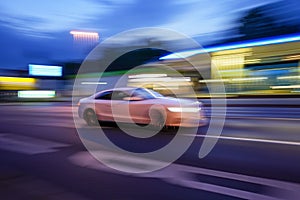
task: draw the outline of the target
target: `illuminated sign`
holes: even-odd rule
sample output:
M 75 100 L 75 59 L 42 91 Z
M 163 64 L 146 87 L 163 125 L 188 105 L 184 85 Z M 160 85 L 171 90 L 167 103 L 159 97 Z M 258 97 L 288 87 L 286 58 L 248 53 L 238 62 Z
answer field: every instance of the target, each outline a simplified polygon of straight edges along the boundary
M 0 90 L 23 90 L 34 89 L 35 87 L 36 80 L 34 78 L 30 78 L 12 77 L 2 77 L 1 75 L 0 80 Z
M 55 91 L 49 90 L 26 90 L 22 91 L 18 91 L 18 97 L 21 98 L 51 98 L 55 97 Z
M 36 76 L 48 76 L 61 77 L 62 75 L 62 66 L 55 66 L 41 65 L 29 64 L 29 75 Z

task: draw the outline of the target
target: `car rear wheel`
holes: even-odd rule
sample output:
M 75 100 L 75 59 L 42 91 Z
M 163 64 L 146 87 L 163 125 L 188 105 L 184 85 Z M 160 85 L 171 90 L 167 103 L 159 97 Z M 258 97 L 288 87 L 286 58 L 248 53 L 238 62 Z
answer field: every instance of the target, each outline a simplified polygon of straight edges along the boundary
M 85 112 L 84 117 L 85 120 L 89 126 L 94 126 L 99 125 L 99 123 L 95 112 L 91 109 L 87 109 Z

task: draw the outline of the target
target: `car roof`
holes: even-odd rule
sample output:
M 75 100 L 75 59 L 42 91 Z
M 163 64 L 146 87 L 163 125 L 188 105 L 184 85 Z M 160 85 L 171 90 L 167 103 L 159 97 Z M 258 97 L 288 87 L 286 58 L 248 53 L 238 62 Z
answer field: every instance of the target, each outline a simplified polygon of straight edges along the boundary
M 122 87 L 118 88 L 113 88 L 100 91 L 95 94 L 98 94 L 109 91 L 119 91 L 117 90 L 126 91 L 135 89 L 139 89 L 139 87 Z
M 113 91 L 118 90 L 126 90 L 139 89 L 138 87 L 119 87 L 121 88 L 117 88 L 109 89 Z

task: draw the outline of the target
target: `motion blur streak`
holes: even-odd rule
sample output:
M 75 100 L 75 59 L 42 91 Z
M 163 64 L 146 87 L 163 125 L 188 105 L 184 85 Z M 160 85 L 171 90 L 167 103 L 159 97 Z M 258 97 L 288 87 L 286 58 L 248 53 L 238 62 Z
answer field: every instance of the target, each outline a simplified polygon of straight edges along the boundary
M 32 78 L 28 78 L 12 77 L 2 77 L 4 76 L 0 77 L 0 90 L 12 90 L 29 89 L 34 89 L 35 87 L 36 79 Z
M 186 58 L 198 54 L 215 52 L 220 51 L 236 49 L 243 48 L 251 47 L 268 45 L 285 43 L 290 42 L 300 41 L 300 35 L 293 35 L 289 36 L 281 37 L 276 37 L 269 39 L 261 39 L 252 41 L 226 45 L 223 46 L 211 47 L 204 48 L 203 50 L 194 50 L 182 52 L 180 52 L 168 55 L 160 58 L 161 60 L 170 59 Z
M 26 91 L 18 91 L 18 97 L 21 98 L 54 98 L 55 96 L 55 91 L 51 91 L 39 90 L 31 90 L 33 91 L 28 90 Z
M 200 137 L 215 138 L 228 140 L 232 140 L 247 141 L 253 142 L 270 143 L 276 144 L 291 145 L 300 146 L 300 142 L 286 141 L 275 140 L 267 139 L 253 138 L 237 137 L 218 136 L 201 135 L 197 135 L 196 137 Z M 188 136 L 190 135 L 186 134 L 184 135 Z
M 48 0 L 41 1 L 27 0 L 0 0 L 0 163 L 0 200 L 36 199 L 59 200 L 97 200 L 101 199 L 126 200 L 234 200 L 241 199 L 264 200 L 300 200 L 300 5 L 299 0 L 245 0 L 241 1 L 225 0 L 166 0 L 162 1 L 144 0 L 62 0 L 58 1 Z M 103 121 L 99 124 L 108 139 L 122 150 L 139 154 L 139 158 L 110 151 L 103 139 L 94 139 L 99 133 L 96 127 L 89 126 L 77 116 L 79 108 L 85 104 L 78 101 L 101 91 L 117 87 L 138 87 L 161 93 L 171 100 L 175 96 L 185 99 L 193 99 L 202 103 L 200 108 L 191 106 L 184 109 L 177 105 L 170 105 L 165 108 L 167 115 L 179 115 L 183 111 L 188 114 L 200 112 L 207 116 L 208 126 L 195 127 L 192 133 L 190 128 L 180 127 L 184 132 L 174 135 L 178 128 L 171 126 L 154 135 L 141 131 L 146 129 L 145 125 L 132 128 L 130 123 L 124 123 L 124 129 L 112 122 Z M 158 157 L 147 159 L 141 153 L 150 153 L 170 144 L 175 137 L 179 139 L 169 151 L 175 153 L 183 149 L 181 143 L 188 140 L 192 142 L 180 157 L 171 163 Z M 140 98 L 120 97 L 115 103 L 101 108 L 106 115 L 114 109 L 122 114 L 124 104 L 140 104 L 140 108 L 146 107 Z M 106 161 L 132 172 L 149 169 L 167 163 L 165 168 L 145 174 L 130 174 L 107 167 L 92 156 L 95 151 L 104 156 Z M 189 45 L 177 35 L 158 33 L 158 29 L 168 29 L 187 37 L 201 45 Z M 213 149 L 204 157 L 198 156 L 207 141 L 215 141 Z M 132 106 L 131 111 L 122 115 L 130 120 L 129 114 L 143 115 L 148 112 L 141 112 L 137 106 Z M 82 138 L 89 144 L 96 144 L 100 147 L 88 151 Z M 208 131 L 210 127 L 222 125 L 225 118 L 224 126 L 217 131 Z M 71 92 L 77 79 L 80 92 Z M 135 29 L 142 30 L 132 35 L 121 34 Z M 86 112 L 84 116 L 93 118 L 93 112 Z M 181 115 L 183 120 L 194 120 L 186 115 Z M 155 116 L 163 120 L 164 115 L 157 112 Z M 81 72 L 83 65 L 92 67 Z M 88 130 L 81 136 L 77 130 Z M 166 153 L 160 153 L 165 158 L 171 158 Z M 164 125 L 157 120 L 154 125 Z M 226 98 L 226 107 L 221 101 Z M 125 128 L 131 129 L 127 135 Z

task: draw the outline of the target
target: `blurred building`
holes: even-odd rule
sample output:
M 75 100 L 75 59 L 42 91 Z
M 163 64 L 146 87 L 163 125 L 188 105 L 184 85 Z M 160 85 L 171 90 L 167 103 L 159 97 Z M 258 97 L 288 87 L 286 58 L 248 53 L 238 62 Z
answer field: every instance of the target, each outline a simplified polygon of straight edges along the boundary
M 2 70 L 0 80 L 1 99 L 10 95 L 17 96 L 18 92 L 22 90 L 37 90 L 56 91 L 55 96 L 67 96 L 71 97 L 75 78 L 77 78 L 78 82 L 85 93 L 79 95 L 88 95 L 95 92 L 95 84 L 97 91 L 109 88 L 124 86 L 144 87 L 153 89 L 167 95 L 175 95 L 188 97 L 195 92 L 198 97 L 208 97 L 219 94 L 217 90 L 211 92 L 208 88 L 217 88 L 224 85 L 227 96 L 254 95 L 299 95 L 300 91 L 300 34 L 282 36 L 210 46 L 203 49 L 196 49 L 168 54 L 164 54 L 167 52 L 155 52 L 155 58 L 161 55 L 159 59 L 143 59 L 133 53 L 116 60 L 105 72 L 101 72 L 101 80 L 99 71 L 91 71 L 84 74 L 76 74 L 82 63 L 66 63 L 59 65 L 32 65 L 36 67 L 34 73 L 31 69 L 20 71 L 6 70 Z M 137 56 L 141 62 L 130 62 Z M 145 54 L 143 51 L 141 55 Z
M 30 99 L 32 93 L 32 98 L 53 98 L 58 97 L 63 95 L 65 88 L 65 83 L 63 71 L 63 65 L 45 65 L 29 64 L 27 70 L 10 70 L 6 69 L 0 71 L 0 101 L 11 101 L 20 100 L 20 98 L 25 98 Z M 54 94 L 50 96 L 48 95 L 48 92 Z M 47 94 L 46 96 L 36 94 L 43 94 Z M 18 94 L 23 94 L 22 97 Z
M 208 47 L 203 50 L 196 50 L 181 52 L 163 57 L 164 62 L 175 62 L 179 64 L 183 62 L 182 60 L 187 59 L 201 60 L 204 53 L 209 53 L 211 60 L 211 64 L 210 68 L 211 78 L 202 80 L 199 76 L 199 82 L 205 87 L 222 83 L 225 85 L 226 91 L 227 94 L 238 95 L 289 95 L 299 94 L 300 90 L 300 69 L 299 65 L 300 55 L 300 34 L 281 36 L 256 40 L 233 43 L 217 46 Z M 207 68 L 206 65 L 202 65 L 202 68 Z

